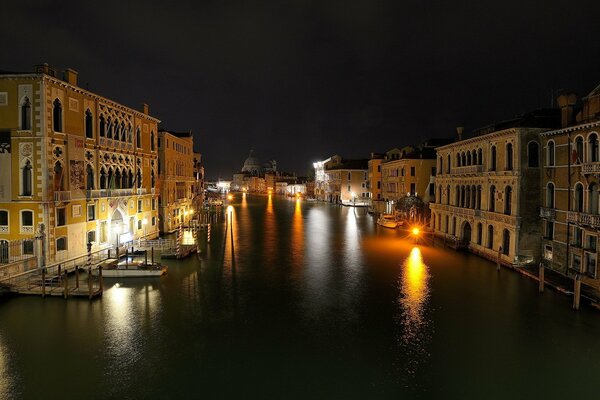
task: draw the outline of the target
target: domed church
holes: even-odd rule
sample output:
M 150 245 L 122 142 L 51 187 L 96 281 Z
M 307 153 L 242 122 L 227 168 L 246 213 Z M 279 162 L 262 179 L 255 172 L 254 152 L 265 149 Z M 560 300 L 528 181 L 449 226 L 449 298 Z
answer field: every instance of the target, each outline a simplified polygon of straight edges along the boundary
M 263 174 L 263 168 L 259 159 L 254 156 L 254 152 L 255 151 L 251 150 L 249 156 L 245 161 L 241 171 L 244 173 L 248 173 L 254 176 L 259 176 Z

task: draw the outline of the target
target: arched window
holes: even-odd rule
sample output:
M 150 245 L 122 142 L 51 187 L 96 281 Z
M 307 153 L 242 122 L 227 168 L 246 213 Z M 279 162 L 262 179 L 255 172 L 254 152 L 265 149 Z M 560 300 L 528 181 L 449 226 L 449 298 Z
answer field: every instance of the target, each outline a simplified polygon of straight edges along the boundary
M 464 152 L 463 152 L 461 156 L 461 160 L 462 166 L 466 166 L 467 164 L 466 156 Z
M 121 139 L 120 139 L 122 142 L 126 142 L 127 136 L 127 134 L 124 122 L 121 122 L 121 128 L 120 126 L 121 135 Z
M 141 170 L 139 167 L 137 170 L 136 183 L 137 181 L 137 188 L 141 188 L 142 186 L 142 179 Z
M 492 249 L 493 249 L 494 241 L 494 229 L 492 225 L 488 225 L 487 234 L 487 248 Z
M 61 163 L 57 161 L 54 166 L 54 190 L 57 191 L 64 191 L 65 189 L 64 190 L 63 168 Z
M 30 101 L 28 97 L 25 97 L 21 105 L 21 130 L 31 130 L 31 105 Z
M 0 228 L 3 228 L 1 229 L 0 229 L 3 233 L 7 233 L 8 232 L 9 222 L 9 214 L 7 210 L 0 210 Z
M 114 175 L 112 167 L 108 169 L 108 177 L 107 175 L 108 181 L 108 189 L 114 189 L 115 187 L 114 179 Z
M 480 184 L 478 187 L 477 185 L 477 190 L 476 197 L 477 195 L 476 202 L 476 208 L 477 210 L 481 210 L 481 203 L 482 187 Z
M 477 245 L 481 245 L 482 243 L 482 224 L 481 222 L 477 224 L 477 234 L 476 241 Z
M 443 158 L 441 157 L 439 157 L 439 168 L 438 166 L 439 171 L 439 175 L 443 175 Z M 159 148 L 160 146 L 160 137 L 159 139 Z
M 33 219 L 33 211 L 28 210 L 25 210 L 21 211 L 21 227 L 33 227 L 34 224 Z
M 100 173 L 100 189 L 107 189 L 107 176 L 104 167 L 102 167 Z
M 599 206 L 598 201 L 599 201 L 598 190 L 598 185 L 595 183 L 591 183 L 588 188 L 588 213 L 592 214 L 597 215 L 599 210 Z
M 528 167 L 539 167 L 539 146 L 537 142 L 533 141 L 532 141 L 528 143 L 527 155 L 528 157 Z
M 128 143 L 132 143 L 133 142 L 132 133 L 132 128 L 130 124 L 128 124 L 127 131 L 127 141 Z
M 575 139 L 575 144 L 573 154 L 573 161 L 575 164 L 579 164 L 583 162 L 584 152 L 584 142 L 583 137 L 579 136 Z
M 124 167 L 122 171 L 121 184 L 121 188 L 129 188 L 128 183 L 128 176 L 127 172 L 125 168 Z
M 482 149 L 480 147 L 477 152 L 478 152 L 478 165 L 483 165 Z
M 93 117 L 91 111 L 87 108 L 85 115 L 85 128 L 86 138 L 93 138 Z
M 21 196 L 32 196 L 32 167 L 31 163 L 28 159 L 23 166 L 21 173 Z
M 511 215 L 512 209 L 512 189 L 509 185 L 505 188 L 504 197 L 504 214 L 509 215 Z
M 62 132 L 63 128 L 62 113 L 62 105 L 59 99 L 55 99 L 53 103 L 53 130 L 56 132 Z
M 108 139 L 112 139 L 113 135 L 113 126 L 111 118 L 109 117 L 107 120 L 106 136 Z
M 589 150 L 589 161 L 592 162 L 598 162 L 599 160 L 598 147 L 598 137 L 595 133 L 591 133 L 588 138 Z
M 448 233 L 449 231 L 449 217 L 447 214 L 445 217 L 445 225 L 444 229 L 445 233 Z
M 128 184 L 128 188 L 133 188 L 134 186 L 134 178 L 132 170 L 130 169 L 128 172 L 128 176 L 129 180 Z
M 496 148 L 495 146 L 491 146 L 490 153 L 490 159 L 489 170 L 491 171 L 495 171 L 496 169 Z
M 446 189 L 446 205 L 450 205 L 450 201 L 451 195 L 450 185 L 448 185 Z
M 452 226 L 452 235 L 455 236 L 456 236 L 456 227 L 457 223 L 456 222 L 456 217 L 453 217 Z
M 573 211 L 579 212 L 583 212 L 584 208 L 583 209 L 584 199 L 584 191 L 583 186 L 580 182 L 575 185 L 574 196 L 574 202 L 573 207 L 574 207 Z
M 115 172 L 115 180 L 114 187 L 120 190 L 122 181 L 121 178 L 121 172 L 119 168 L 117 168 Z
M 513 147 L 512 143 L 508 143 L 506 146 L 506 170 L 511 171 L 513 170 Z
M 476 207 L 477 194 L 475 185 L 472 185 L 471 188 L 471 203 L 470 207 L 473 209 L 477 208 Z
M 103 115 L 100 115 L 99 120 L 99 133 L 100 137 L 105 137 L 106 133 L 106 129 L 105 120 Z
M 466 187 L 465 202 L 464 206 L 467 208 L 470 208 L 471 206 L 471 201 L 470 203 L 471 196 L 471 192 L 470 187 L 468 184 Z
M 555 146 L 554 141 L 550 140 L 547 144 L 547 166 L 555 166 Z
M 451 156 L 452 155 L 448 154 L 447 159 L 447 173 L 450 174 L 451 172 Z
M 465 207 L 465 186 L 461 186 L 460 206 L 461 207 Z
M 472 162 L 471 153 L 469 151 L 466 154 L 466 165 L 470 166 L 471 164 L 472 166 Z
M 546 207 L 553 209 L 555 208 L 555 196 L 554 185 L 551 181 L 547 184 L 546 193 Z
M 89 163 L 86 167 L 86 189 L 89 190 L 94 190 L 94 172 L 92 167 Z
M 141 148 L 142 146 L 141 132 L 139 126 L 136 131 L 136 146 L 137 148 Z
M 461 167 L 462 166 L 461 161 L 461 157 L 460 153 L 457 153 L 457 157 L 456 164 L 457 167 Z
M 459 207 L 460 205 L 460 186 L 457 185 L 456 187 L 455 198 L 455 206 Z
M 495 212 L 495 203 L 496 193 L 496 189 L 494 185 L 491 185 L 489 191 L 489 197 L 488 202 L 489 200 L 489 206 L 488 210 L 491 212 Z
M 502 251 L 502 252 L 504 255 L 508 255 L 509 254 L 510 244 L 510 232 L 506 229 L 504 229 L 503 232 Z
M 152 130 L 150 137 L 151 147 L 151 151 L 155 151 L 155 136 L 153 131 Z
M 154 188 L 155 188 L 155 174 L 154 170 L 151 170 L 151 187 Z
M 113 136 L 114 140 L 120 140 L 120 129 L 119 120 L 117 119 L 115 119 L 114 124 L 114 134 Z

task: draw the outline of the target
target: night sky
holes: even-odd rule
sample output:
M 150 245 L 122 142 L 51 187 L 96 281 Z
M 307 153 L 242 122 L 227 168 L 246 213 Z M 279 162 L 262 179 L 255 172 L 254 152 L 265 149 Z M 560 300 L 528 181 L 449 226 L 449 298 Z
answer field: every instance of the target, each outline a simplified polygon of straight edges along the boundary
M 22 1 L 7 1 L 2 6 L 0 69 L 30 72 L 35 64 L 46 62 L 60 69 L 70 67 L 78 71 L 80 86 L 139 110 L 144 101 L 166 129 L 195 132 L 196 149 L 203 152 L 207 178 L 227 177 L 240 168 L 251 147 L 261 160 L 276 159 L 280 169 L 305 174 L 313 161 L 337 154 L 349 157 L 368 157 L 371 151 L 381 152 L 430 138 L 453 136 L 457 125 L 464 125 L 467 131 L 541 107 L 551 106 L 552 92 L 571 91 L 583 97 L 600 83 L 600 0 L 581 1 L 400 1 L 225 1 L 164 2 L 153 4 L 136 1 Z

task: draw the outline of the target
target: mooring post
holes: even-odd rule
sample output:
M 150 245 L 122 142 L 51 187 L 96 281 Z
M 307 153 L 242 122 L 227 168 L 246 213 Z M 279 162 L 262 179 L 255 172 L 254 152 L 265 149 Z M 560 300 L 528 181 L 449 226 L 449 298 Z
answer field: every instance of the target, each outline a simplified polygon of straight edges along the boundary
M 502 246 L 499 246 L 498 250 L 497 261 L 497 271 L 500 271 L 501 262 Z
M 91 267 L 88 267 L 88 290 L 89 298 L 91 301 L 92 297 L 92 271 Z
M 147 258 L 148 260 L 147 254 L 147 250 L 148 249 L 144 250 L 144 254 L 145 258 L 144 265 L 148 265 Z
M 126 248 L 125 259 L 125 266 L 127 270 L 128 268 L 128 248 Z
M 61 276 L 61 264 L 59 264 L 58 267 L 58 274 L 57 272 L 58 276 Z
M 544 291 L 545 277 L 545 267 L 543 263 L 544 262 L 540 262 L 539 267 L 539 291 L 540 293 Z
M 574 281 L 574 292 L 573 309 L 575 310 L 579 310 L 580 303 L 581 289 L 581 281 L 580 274 L 576 273 Z
M 75 267 L 76 283 L 76 288 L 78 291 L 79 287 L 79 267 L 77 266 Z
M 64 271 L 63 283 L 64 289 L 64 298 L 67 299 L 68 293 L 68 278 L 67 273 L 68 272 Z
M 101 263 L 98 267 L 99 281 L 99 285 L 100 293 L 103 293 L 103 279 L 102 270 L 102 266 Z
M 151 260 L 153 266 L 154 264 L 154 248 L 152 245 L 151 250 Z
M 42 268 L 42 296 L 44 299 L 45 295 L 45 290 L 46 272 L 46 268 L 44 265 Z

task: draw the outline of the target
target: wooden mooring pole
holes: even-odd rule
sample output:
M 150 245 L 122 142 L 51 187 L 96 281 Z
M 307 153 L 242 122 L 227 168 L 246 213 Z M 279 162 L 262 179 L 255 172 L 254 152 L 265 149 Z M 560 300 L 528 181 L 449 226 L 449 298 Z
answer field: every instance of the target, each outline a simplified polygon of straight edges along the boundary
M 63 284 L 64 298 L 67 299 L 68 295 L 68 277 L 66 269 L 64 272 L 63 280 Z
M 497 271 L 500 271 L 501 263 L 502 246 L 499 246 L 498 250 L 497 261 Z
M 46 268 L 44 265 L 42 268 L 42 296 L 44 299 L 46 292 L 45 294 L 45 290 L 46 272 Z
M 574 290 L 573 309 L 575 310 L 579 310 L 581 293 L 581 280 L 580 275 L 578 272 L 575 276 L 574 281 Z
M 88 267 L 88 289 L 89 299 L 91 300 L 93 296 L 91 295 L 93 294 L 92 289 L 92 268 L 90 267 Z
M 544 262 L 540 262 L 539 267 L 539 291 L 540 293 L 544 291 L 545 277 L 545 267 L 543 263 Z

